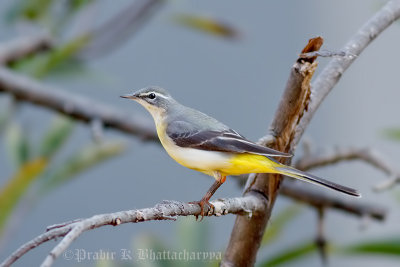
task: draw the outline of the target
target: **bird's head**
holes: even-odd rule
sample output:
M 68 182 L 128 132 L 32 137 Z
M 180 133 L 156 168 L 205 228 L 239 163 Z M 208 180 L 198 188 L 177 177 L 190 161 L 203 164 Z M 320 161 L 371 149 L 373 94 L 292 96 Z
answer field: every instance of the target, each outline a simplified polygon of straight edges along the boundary
M 146 108 L 151 114 L 156 121 L 161 120 L 162 116 L 171 106 L 176 104 L 176 102 L 166 90 L 160 87 L 156 86 L 150 86 L 141 89 L 131 94 L 123 95 L 120 97 L 134 100 Z

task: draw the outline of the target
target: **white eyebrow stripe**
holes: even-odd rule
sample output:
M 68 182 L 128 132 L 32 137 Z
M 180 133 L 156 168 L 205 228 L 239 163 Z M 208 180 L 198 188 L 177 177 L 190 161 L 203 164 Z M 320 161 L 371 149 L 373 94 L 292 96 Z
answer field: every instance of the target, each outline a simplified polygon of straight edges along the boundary
M 164 95 L 154 92 L 156 95 L 165 99 L 168 99 L 171 98 Z

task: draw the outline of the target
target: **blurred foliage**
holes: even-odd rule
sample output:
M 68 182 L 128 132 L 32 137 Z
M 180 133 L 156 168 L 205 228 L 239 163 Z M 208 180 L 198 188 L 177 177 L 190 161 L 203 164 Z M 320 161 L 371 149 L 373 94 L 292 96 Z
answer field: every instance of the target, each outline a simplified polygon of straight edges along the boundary
M 395 256 L 400 257 L 400 238 L 389 238 L 387 239 L 383 239 L 372 241 L 367 241 L 352 245 L 345 247 L 341 250 L 342 253 L 349 254 L 362 255 L 360 254 L 367 255 L 372 255 L 391 256 Z
M 27 162 L 20 167 L 16 173 L 7 183 L 7 184 L 1 187 L 0 196 L 0 235 L 2 231 L 5 223 L 11 212 L 30 185 L 34 180 L 44 169 L 47 165 L 48 161 L 43 158 L 39 158 Z
M 11 23 L 20 20 L 27 20 L 33 23 L 37 23 L 42 24 L 43 27 L 53 29 L 62 32 L 64 24 L 60 22 L 66 22 L 70 16 L 74 14 L 86 5 L 94 1 L 95 0 L 66 0 L 62 1 L 46 0 L 13 0 L 13 4 L 10 9 L 7 13 L 7 21 Z
M 73 154 L 61 164 L 60 164 L 52 171 L 47 175 L 41 187 L 41 192 L 45 192 L 55 188 L 60 185 L 75 178 L 79 174 L 103 162 L 108 159 L 118 155 L 124 151 L 125 145 L 122 141 L 109 141 L 107 142 L 97 143 L 88 145 L 83 147 Z
M 231 39 L 239 37 L 239 31 L 232 26 L 227 24 L 208 17 L 197 15 L 182 14 L 178 14 L 173 17 L 174 21 L 180 25 L 187 27 L 194 30 L 226 38 Z
M 64 183 L 77 177 L 77 175 L 123 152 L 125 145 L 119 141 L 110 141 L 83 146 L 73 153 L 66 159 L 57 162 L 55 159 L 57 154 L 66 143 L 73 130 L 73 121 L 63 116 L 57 116 L 53 121 L 48 129 L 44 134 L 41 142 L 37 146 L 32 146 L 29 142 L 27 136 L 27 131 L 22 131 L 18 125 L 14 122 L 7 126 L 6 134 L 6 142 L 9 148 L 9 154 L 11 159 L 17 163 L 15 173 L 1 189 L 0 194 L 0 234 L 4 231 L 5 224 L 14 210 L 24 197 L 25 194 L 35 181 L 38 188 L 34 193 L 36 198 L 43 197 L 45 193 L 56 188 Z M 31 206 L 34 198 L 30 198 Z M 26 153 L 31 150 L 34 151 L 31 153 Z
M 44 135 L 41 143 L 39 149 L 39 154 L 41 157 L 50 158 L 59 150 L 66 141 L 71 134 L 73 129 L 73 125 L 74 125 L 72 120 L 66 117 L 62 116 L 57 116 L 52 123 L 48 131 Z
M 43 78 L 50 74 L 67 72 L 78 67 L 82 68 L 81 66 L 82 62 L 74 58 L 75 54 L 79 52 L 81 48 L 85 46 L 90 39 L 86 36 L 80 36 L 73 40 L 57 47 L 53 48 L 52 50 L 41 53 L 39 53 L 18 61 L 11 66 L 14 69 L 29 75 L 39 78 Z
M 387 129 L 384 131 L 384 135 L 388 138 L 394 140 L 400 141 L 400 128 L 389 128 L 391 129 Z
M 19 125 L 14 122 L 12 122 L 6 130 L 6 134 L 5 139 L 9 156 L 14 164 L 14 166 L 18 167 L 22 165 L 29 160 L 31 148 L 28 139 L 26 135 L 27 131 L 21 129 Z
M 285 209 L 281 211 L 275 216 L 273 216 L 271 221 L 266 231 L 265 232 L 261 242 L 261 247 L 263 247 L 276 240 L 284 230 L 288 223 L 292 221 L 302 210 L 302 206 L 301 206 L 297 204 L 294 204 L 289 206 Z
M 302 242 L 300 245 L 288 248 L 288 249 L 271 257 L 271 258 L 267 260 L 262 262 L 259 266 L 268 267 L 284 265 L 309 255 L 317 251 L 317 247 L 314 241 L 308 241 L 306 242 Z

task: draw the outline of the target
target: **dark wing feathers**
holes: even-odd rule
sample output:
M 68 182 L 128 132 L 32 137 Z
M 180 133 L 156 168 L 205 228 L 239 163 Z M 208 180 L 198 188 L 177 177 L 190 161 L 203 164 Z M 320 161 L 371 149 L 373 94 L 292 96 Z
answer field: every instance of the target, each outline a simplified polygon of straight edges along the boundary
M 186 122 L 176 122 L 171 124 L 167 128 L 167 134 L 175 143 L 177 145 L 181 147 L 187 147 L 205 150 L 239 153 L 249 153 L 270 156 L 289 157 L 292 155 L 259 145 L 246 139 L 235 131 L 231 129 L 221 130 L 222 131 L 212 130 L 204 130 L 196 129 L 196 126 L 190 130 Z

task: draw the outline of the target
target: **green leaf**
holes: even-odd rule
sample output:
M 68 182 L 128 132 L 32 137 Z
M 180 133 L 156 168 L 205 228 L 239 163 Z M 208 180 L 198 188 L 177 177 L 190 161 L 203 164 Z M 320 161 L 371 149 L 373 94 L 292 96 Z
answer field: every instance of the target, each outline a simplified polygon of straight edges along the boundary
M 40 146 L 39 155 L 46 158 L 51 158 L 62 146 L 66 141 L 72 132 L 73 127 L 74 123 L 70 118 L 63 116 L 57 116 L 53 121 L 51 126 L 45 135 Z
M 52 0 L 31 0 L 27 1 L 24 1 L 24 5 L 21 10 L 21 13 L 24 18 L 31 20 L 36 20 L 41 18 L 45 16 L 50 8 L 51 4 L 52 4 Z
M 5 111 L 1 111 L 0 114 L 0 133 L 2 133 L 5 128 L 5 126 L 6 126 L 9 119 L 9 113 Z
M 277 266 L 281 265 L 286 264 L 295 260 L 299 260 L 299 259 L 307 256 L 314 252 L 317 248 L 314 242 L 305 241 L 304 243 L 294 247 L 292 247 L 288 249 L 261 263 L 260 266 L 267 267 Z
M 261 247 L 265 246 L 275 240 L 282 232 L 288 223 L 292 221 L 292 219 L 296 216 L 301 212 L 302 208 L 301 206 L 297 204 L 293 204 L 282 211 L 272 218 L 272 220 L 269 226 L 264 234 L 263 238 L 261 242 Z
M 237 30 L 231 26 L 225 23 L 220 22 L 214 19 L 208 17 L 196 15 L 178 14 L 173 17 L 173 19 L 175 22 L 181 25 L 195 30 L 200 31 L 217 36 L 233 39 L 239 36 L 239 34 Z
M 1 187 L 0 196 L 0 234 L 5 224 L 5 223 L 11 212 L 25 192 L 31 183 L 43 172 L 47 165 L 48 161 L 42 158 L 39 158 L 34 160 L 27 162 L 21 166 L 17 172 L 5 185 Z
M 61 166 L 51 173 L 43 180 L 41 191 L 44 193 L 53 188 L 61 184 L 74 178 L 79 174 L 84 171 L 97 165 L 110 158 L 120 154 L 124 150 L 125 146 L 123 142 L 117 141 L 111 142 L 106 142 L 98 144 L 92 144 L 82 148 L 78 152 L 73 155 L 65 162 L 60 164 Z
M 18 124 L 13 123 L 9 125 L 6 131 L 6 143 L 7 147 L 10 157 L 16 166 L 18 167 L 25 163 L 29 159 L 30 153 L 30 145 L 27 136 L 25 135 L 26 131 L 22 131 Z
M 342 253 L 351 254 L 370 254 L 368 255 L 374 254 L 399 256 L 400 258 L 400 238 L 395 238 L 397 239 L 386 239 L 364 242 L 346 247 L 340 251 L 344 252 Z
M 69 0 L 68 3 L 69 7 L 73 10 L 78 10 L 84 6 L 92 2 L 94 0 Z
M 390 139 L 399 141 L 400 139 L 400 128 L 390 128 L 392 129 L 388 129 L 384 130 L 384 135 L 388 138 Z
M 90 38 L 86 35 L 82 35 L 67 43 L 57 47 L 50 51 L 43 52 L 21 60 L 15 63 L 11 66 L 12 68 L 30 75 L 34 76 L 38 78 L 42 78 L 59 68 L 63 68 L 65 64 L 69 65 L 73 61 L 73 65 L 77 66 L 78 62 L 73 58 L 76 53 L 87 44 Z

